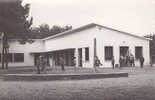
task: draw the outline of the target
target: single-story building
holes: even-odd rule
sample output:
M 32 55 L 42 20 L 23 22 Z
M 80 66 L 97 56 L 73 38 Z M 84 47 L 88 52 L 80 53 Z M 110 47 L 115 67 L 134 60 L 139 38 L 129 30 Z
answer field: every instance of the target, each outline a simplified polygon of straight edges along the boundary
M 94 56 L 98 56 L 102 64 L 103 65 L 99 67 L 103 67 L 108 68 L 112 67 L 111 62 L 112 56 L 114 56 L 115 62 L 115 64 L 119 64 L 119 60 L 120 56 L 124 56 L 125 57 L 130 54 L 134 55 L 135 59 L 135 65 L 139 67 L 139 62 L 138 57 L 143 56 L 145 60 L 144 65 L 149 65 L 150 61 L 149 50 L 149 39 L 132 34 L 118 30 L 104 26 L 98 24 L 92 23 L 87 25 L 74 29 L 61 33 L 42 39 L 35 39 L 33 43 L 20 44 L 17 40 L 10 40 L 9 43 L 10 46 L 9 51 L 10 51 L 9 56 L 9 65 L 12 66 L 34 66 L 36 62 L 36 60 L 40 54 L 45 54 L 48 60 L 50 65 L 59 65 L 59 57 L 62 56 L 64 57 L 66 67 L 67 66 L 74 66 L 74 61 L 76 67 L 93 68 L 94 64 Z M 0 51 L 1 49 L 2 45 L 0 43 Z

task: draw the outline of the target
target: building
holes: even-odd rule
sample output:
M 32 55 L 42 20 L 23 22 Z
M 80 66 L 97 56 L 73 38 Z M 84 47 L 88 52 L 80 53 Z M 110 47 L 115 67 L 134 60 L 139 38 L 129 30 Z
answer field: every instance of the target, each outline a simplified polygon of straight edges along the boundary
M 52 36 L 42 39 L 38 39 L 34 40 L 34 43 L 27 43 L 24 45 L 18 44 L 20 43 L 16 40 L 10 40 L 10 48 L 9 61 L 10 61 L 9 65 L 12 66 L 31 66 L 35 65 L 36 60 L 39 55 L 42 54 L 46 55 L 50 65 L 59 65 L 59 57 L 62 56 L 64 57 L 66 66 L 74 66 L 74 62 L 76 62 L 76 67 L 93 68 L 94 64 L 94 56 L 98 56 L 98 57 L 103 65 L 100 67 L 107 67 L 105 68 L 111 67 L 111 60 L 114 55 L 115 63 L 119 65 L 119 61 L 120 55 L 125 57 L 126 56 L 130 54 L 133 54 L 135 58 L 135 65 L 139 67 L 139 63 L 138 58 L 142 55 L 145 59 L 144 65 L 148 65 L 150 61 L 149 50 L 149 39 L 131 34 L 126 32 L 121 31 L 107 27 L 93 23 L 87 25 L 74 29 L 68 31 Z

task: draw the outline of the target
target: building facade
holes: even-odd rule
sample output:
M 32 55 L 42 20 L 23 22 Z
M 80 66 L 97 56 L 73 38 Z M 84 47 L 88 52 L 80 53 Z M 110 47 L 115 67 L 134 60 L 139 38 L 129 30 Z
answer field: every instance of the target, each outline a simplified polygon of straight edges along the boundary
M 74 29 L 52 36 L 43 39 L 37 40 L 36 39 L 34 43 L 26 43 L 25 45 L 21 45 L 16 41 L 9 43 L 10 45 L 10 53 L 12 53 L 13 62 L 10 62 L 10 66 L 31 66 L 35 65 L 35 62 L 37 58 L 40 54 L 45 54 L 51 66 L 58 66 L 59 64 L 59 59 L 61 55 L 64 59 L 66 67 L 67 66 L 72 66 L 88 68 L 93 68 L 94 66 L 94 57 L 97 55 L 103 65 L 99 67 L 105 68 L 103 67 L 108 68 L 112 67 L 111 62 L 113 56 L 115 60 L 115 64 L 119 64 L 119 60 L 120 56 L 126 57 L 127 56 L 131 54 L 135 57 L 135 65 L 139 67 L 139 62 L 138 57 L 143 56 L 145 60 L 144 64 L 148 66 L 150 62 L 149 49 L 149 40 L 143 37 L 138 36 L 128 33 L 117 30 L 107 27 L 92 23 L 87 25 Z M 22 56 L 23 54 L 24 60 L 23 62 L 15 62 L 17 57 L 15 56 Z M 15 54 L 18 53 L 20 54 Z
M 43 41 L 38 39 L 35 39 L 33 43 L 19 44 L 21 43 L 17 40 L 15 39 L 10 40 L 8 41 L 9 47 L 9 52 L 8 56 L 9 66 L 34 66 L 34 55 L 31 53 L 35 51 L 36 52 L 44 51 L 44 48 Z M 2 44 L 0 44 L 0 50 L 2 50 Z M 2 57 L 2 53 L 0 53 L 0 54 Z M 2 58 L 1 60 L 0 58 L 0 64 L 1 62 Z

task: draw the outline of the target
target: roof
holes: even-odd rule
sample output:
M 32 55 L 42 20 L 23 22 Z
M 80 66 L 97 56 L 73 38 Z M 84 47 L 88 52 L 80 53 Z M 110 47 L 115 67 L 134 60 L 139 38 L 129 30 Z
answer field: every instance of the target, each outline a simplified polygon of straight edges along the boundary
M 140 36 L 133 34 L 123 31 L 119 30 L 109 27 L 97 24 L 93 23 L 91 23 L 86 25 L 85 25 L 78 28 L 77 28 L 63 32 L 58 34 L 54 35 L 41 39 L 31 39 L 34 40 L 47 40 L 55 38 L 66 35 L 71 34 L 73 33 L 82 31 L 88 29 L 98 26 L 99 27 L 105 28 L 109 30 L 116 31 L 123 34 L 135 37 L 141 39 L 150 41 L 148 40 L 152 40 L 151 39 Z M 18 40 L 16 39 L 11 39 L 14 40 Z M 1 37 L 0 35 L 0 39 L 1 41 Z
M 127 35 L 135 37 L 141 39 L 150 41 L 148 40 L 152 40 L 141 36 L 140 36 L 130 33 L 123 31 L 112 28 L 105 26 L 97 24 L 96 25 L 110 30 L 111 30 L 121 33 Z
M 55 38 L 61 36 L 72 33 L 77 32 L 91 28 L 97 26 L 95 24 L 91 23 L 92 24 L 88 24 L 78 28 L 66 31 L 55 35 L 51 36 L 48 37 L 43 39 L 43 40 L 47 40 Z
M 140 39 L 147 40 L 149 41 L 150 39 L 143 37 L 133 34 L 119 30 L 105 26 L 93 23 L 91 23 L 86 25 L 85 25 L 78 28 L 63 32 L 55 35 L 51 36 L 48 37 L 43 39 L 43 40 L 47 40 L 55 38 L 69 34 L 81 31 L 92 28 L 93 27 L 99 26 L 100 27 L 105 28 L 109 30 L 116 31 L 123 34 L 135 37 Z

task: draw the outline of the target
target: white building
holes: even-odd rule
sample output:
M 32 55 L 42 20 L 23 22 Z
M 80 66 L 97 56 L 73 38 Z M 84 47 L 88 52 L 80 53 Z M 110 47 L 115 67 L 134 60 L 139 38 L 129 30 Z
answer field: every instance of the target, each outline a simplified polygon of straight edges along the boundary
M 93 23 L 86 25 L 79 28 L 70 30 L 59 34 L 42 39 L 35 40 L 35 42 L 33 43 L 27 43 L 24 45 L 19 44 L 19 42 L 15 41 L 16 40 L 10 42 L 10 61 L 9 65 L 12 66 L 32 66 L 34 65 L 37 58 L 40 54 L 41 53 L 46 54 L 46 55 L 49 60 L 50 65 L 59 65 L 59 57 L 62 56 L 64 57 L 66 66 L 73 66 L 73 57 L 75 57 L 76 65 L 76 67 L 93 68 L 94 64 L 94 55 L 97 55 L 103 65 L 100 67 L 111 67 L 111 57 L 114 56 L 115 62 L 117 64 L 119 64 L 119 59 L 120 55 L 125 56 L 129 54 L 133 54 L 135 57 L 135 65 L 139 67 L 139 63 L 138 58 L 142 55 L 145 59 L 144 65 L 148 65 L 150 61 L 149 50 L 149 39 L 121 31 Z

